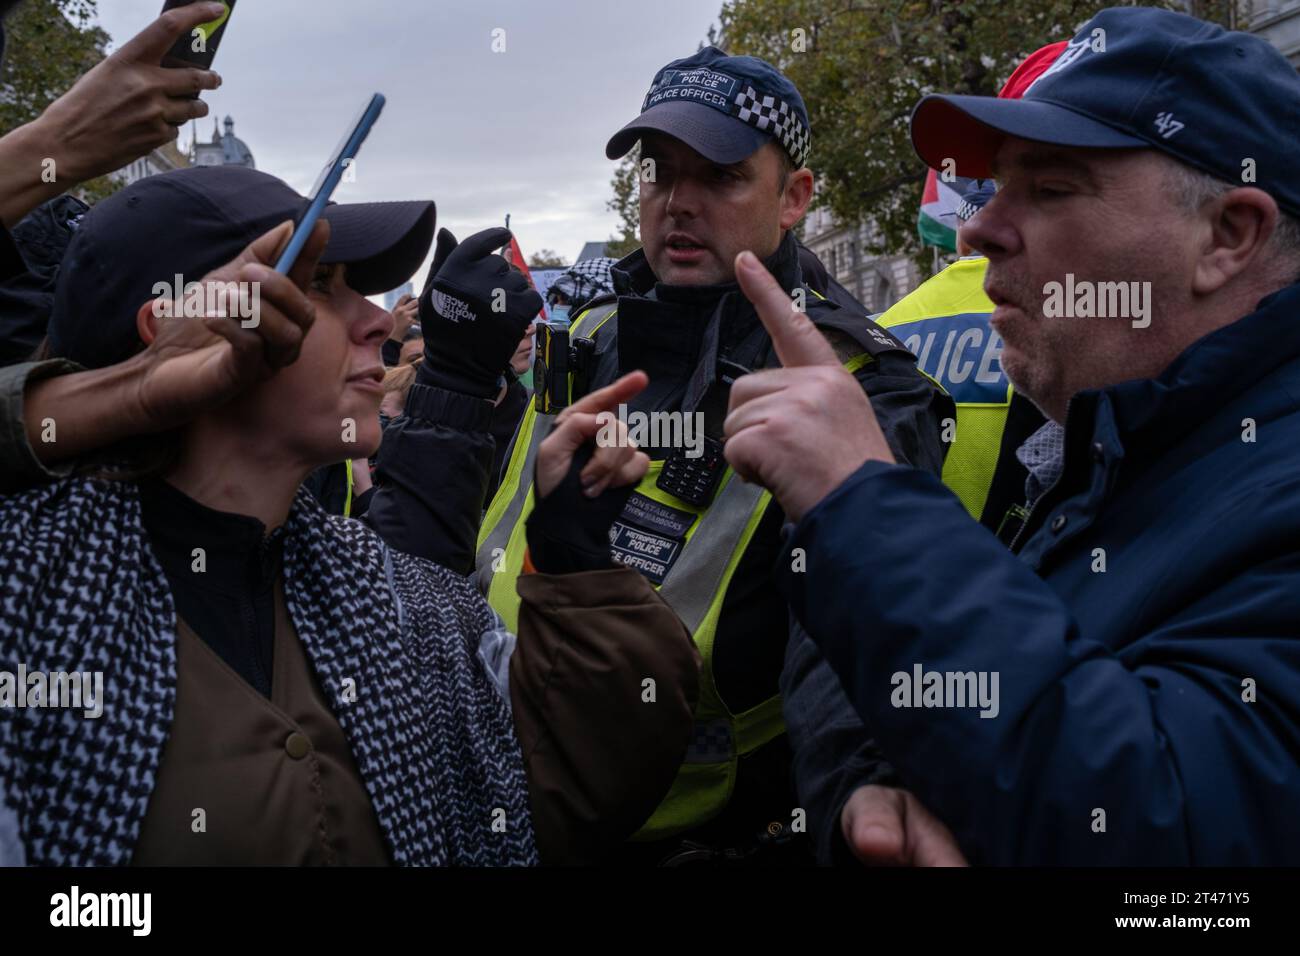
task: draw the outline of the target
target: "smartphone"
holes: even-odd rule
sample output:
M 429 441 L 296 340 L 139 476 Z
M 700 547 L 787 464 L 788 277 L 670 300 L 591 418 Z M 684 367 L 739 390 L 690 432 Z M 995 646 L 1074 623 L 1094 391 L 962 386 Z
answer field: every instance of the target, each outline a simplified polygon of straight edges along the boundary
M 212 21 L 201 24 L 188 33 L 180 37 L 162 60 L 162 66 L 170 68 L 193 68 L 210 69 L 237 0 L 219 0 L 225 6 L 225 14 Z M 187 6 L 196 0 L 166 0 L 163 12 L 180 7 Z
M 376 93 L 362 109 L 334 151 L 314 186 L 308 209 L 295 225 L 293 236 L 274 269 L 278 272 L 286 275 L 292 268 L 319 218 L 348 167 L 355 158 L 374 124 L 383 110 L 386 100 L 382 94 Z

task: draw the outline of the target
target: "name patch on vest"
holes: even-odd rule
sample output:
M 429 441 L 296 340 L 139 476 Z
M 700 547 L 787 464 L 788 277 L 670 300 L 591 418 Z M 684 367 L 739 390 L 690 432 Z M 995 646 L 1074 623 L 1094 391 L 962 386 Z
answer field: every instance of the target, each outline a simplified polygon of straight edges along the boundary
M 638 492 L 632 492 L 620 517 L 610 528 L 611 556 L 615 561 L 636 569 L 656 585 L 661 585 L 682 552 L 686 535 L 696 518 L 694 514 L 667 506 Z

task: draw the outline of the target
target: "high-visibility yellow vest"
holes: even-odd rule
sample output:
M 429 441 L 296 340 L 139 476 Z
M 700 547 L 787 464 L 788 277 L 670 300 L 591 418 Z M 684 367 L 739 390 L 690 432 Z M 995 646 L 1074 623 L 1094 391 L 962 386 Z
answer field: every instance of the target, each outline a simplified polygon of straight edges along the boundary
M 988 323 L 995 306 L 982 290 L 988 261 L 985 257 L 965 257 L 949 265 L 874 320 L 892 332 L 918 357 L 918 367 L 944 387 L 956 402 L 957 416 L 944 465 L 942 479 L 975 518 L 979 521 L 987 500 L 996 466 L 1013 390 L 1001 367 L 1002 339 Z
M 681 768 L 668 795 L 633 840 L 663 839 L 700 824 L 717 815 L 729 802 L 735 785 L 739 760 L 785 732 L 779 695 L 740 713 L 731 713 L 719 695 L 712 674 L 713 645 L 725 593 L 772 497 L 758 485 L 744 483 L 728 468 L 709 507 L 698 509 L 655 486 L 664 461 L 651 461 L 649 471 L 633 491 L 649 520 L 677 526 L 678 534 L 640 536 L 655 542 L 650 551 L 669 568 L 656 587 L 690 632 L 703 658 L 694 734 Z M 481 527 L 476 558 L 478 580 L 490 603 L 512 631 L 517 628 L 520 600 L 515 589 L 526 549 L 525 522 L 534 505 L 532 479 L 537 451 L 555 416 L 540 415 L 530 401 L 517 434 L 511 458 Z M 599 328 L 615 314 L 616 302 L 582 312 L 570 329 L 571 337 L 595 337 Z M 864 352 L 844 364 L 852 372 L 872 359 Z M 639 532 L 623 525 L 630 537 Z
M 353 461 L 350 459 L 345 462 L 346 472 L 346 495 L 343 515 L 350 518 L 353 499 L 354 484 Z

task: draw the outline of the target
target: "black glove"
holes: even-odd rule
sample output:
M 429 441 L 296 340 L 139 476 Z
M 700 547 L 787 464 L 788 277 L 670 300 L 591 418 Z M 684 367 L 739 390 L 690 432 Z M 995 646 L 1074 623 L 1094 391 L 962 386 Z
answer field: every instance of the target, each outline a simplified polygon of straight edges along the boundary
M 538 502 L 526 521 L 526 537 L 533 566 L 541 573 L 560 574 L 613 568 L 618 566 L 611 557 L 609 533 L 635 487 L 631 485 L 607 489 L 594 499 L 583 494 L 579 474 L 594 455 L 595 445 L 588 443 L 575 452 L 570 468 L 562 481 L 545 497 Z
M 416 381 L 491 400 L 496 398 L 502 377 L 528 326 L 542 309 L 542 299 L 521 272 L 512 270 L 504 258 L 493 252 L 512 240 L 510 231 L 499 227 L 479 232 L 460 244 L 447 229 L 440 230 L 434 260 L 420 298 L 419 315 L 425 343 L 424 359 Z

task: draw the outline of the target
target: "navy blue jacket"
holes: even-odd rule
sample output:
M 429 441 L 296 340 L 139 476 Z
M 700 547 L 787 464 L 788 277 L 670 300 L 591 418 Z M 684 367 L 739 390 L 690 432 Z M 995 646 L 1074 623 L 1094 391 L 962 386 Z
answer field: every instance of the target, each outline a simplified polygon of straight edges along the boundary
M 791 606 L 841 679 L 850 699 L 911 792 L 948 824 L 971 862 L 1006 864 L 1300 864 L 1300 437 L 1300 284 L 1263 299 L 1256 312 L 1197 341 L 1160 376 L 1075 395 L 1067 415 L 1065 472 L 1036 505 L 1013 554 L 969 516 L 933 475 L 903 466 L 867 463 L 803 519 L 786 544 L 806 551 L 806 572 L 794 572 L 788 555 L 779 567 Z M 998 673 L 998 716 L 981 718 L 979 708 L 900 707 L 893 674 L 923 671 Z

